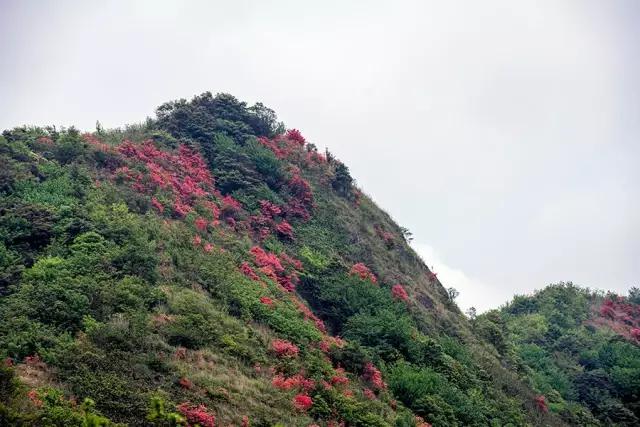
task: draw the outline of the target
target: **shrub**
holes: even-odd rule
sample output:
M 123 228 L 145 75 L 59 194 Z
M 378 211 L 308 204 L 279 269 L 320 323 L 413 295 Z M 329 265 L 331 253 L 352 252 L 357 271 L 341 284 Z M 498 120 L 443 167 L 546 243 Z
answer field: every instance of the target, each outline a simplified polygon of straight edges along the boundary
M 372 273 L 366 265 L 362 263 L 355 263 L 352 267 L 349 274 L 359 277 L 363 280 L 368 280 L 374 284 L 376 284 L 377 280 L 376 276 Z
M 215 418 L 214 414 L 209 412 L 205 405 L 193 405 L 188 402 L 184 402 L 177 406 L 178 412 L 185 417 L 189 426 L 211 427 L 215 427 Z
M 296 409 L 303 411 L 307 411 L 308 410 L 313 406 L 313 402 L 312 398 L 307 395 L 303 394 L 297 394 L 293 399 L 293 403 Z
M 277 357 L 284 358 L 293 358 L 297 357 L 299 352 L 299 348 L 294 344 L 286 340 L 277 339 L 272 341 L 271 346 L 272 350 L 273 350 Z
M 403 301 L 408 301 L 408 295 L 404 287 L 400 284 L 397 284 L 392 287 L 391 291 L 394 298 Z

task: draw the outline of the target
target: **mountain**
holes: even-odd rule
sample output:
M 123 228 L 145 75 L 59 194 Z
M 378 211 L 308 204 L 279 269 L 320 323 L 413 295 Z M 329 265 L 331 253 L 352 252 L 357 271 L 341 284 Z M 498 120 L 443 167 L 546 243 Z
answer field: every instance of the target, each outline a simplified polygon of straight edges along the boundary
M 532 297 L 520 297 L 500 310 L 468 319 L 455 306 L 455 289 L 446 289 L 409 246 L 410 232 L 398 225 L 355 185 L 348 168 L 328 151 L 322 153 L 296 129 L 286 130 L 273 111 L 260 103 L 250 106 L 229 94 L 205 94 L 160 105 L 155 119 L 120 129 L 82 133 L 75 129 L 25 127 L 4 131 L 0 140 L 0 351 L 0 424 L 22 426 L 399 426 L 433 426 L 632 425 L 638 423 L 636 303 L 611 296 L 611 313 L 599 316 L 592 311 L 603 297 L 573 287 L 553 286 Z M 619 321 L 628 310 L 633 326 Z

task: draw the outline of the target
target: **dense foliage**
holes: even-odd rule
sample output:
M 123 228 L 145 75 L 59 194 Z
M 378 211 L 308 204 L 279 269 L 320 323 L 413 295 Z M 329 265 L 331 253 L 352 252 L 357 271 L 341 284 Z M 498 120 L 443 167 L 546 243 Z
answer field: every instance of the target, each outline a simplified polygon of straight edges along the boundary
M 511 365 L 540 393 L 539 402 L 548 410 L 559 414 L 568 423 L 575 425 L 613 425 L 630 426 L 640 424 L 640 334 L 637 333 L 640 319 L 640 306 L 634 298 L 638 291 L 633 288 L 628 299 L 612 294 L 605 295 L 577 287 L 570 283 L 562 283 L 545 288 L 531 296 L 519 296 L 500 310 L 495 310 L 478 317 L 474 322 L 474 329 L 492 343 L 505 361 Z
M 0 424 L 64 426 L 72 425 L 235 426 L 299 426 L 558 425 L 597 420 L 634 421 L 637 390 L 635 322 L 619 341 L 601 331 L 608 344 L 579 357 L 594 361 L 585 377 L 565 379 L 553 371 L 533 376 L 536 351 L 547 351 L 551 370 L 554 349 L 525 347 L 529 336 L 517 338 L 508 326 L 518 313 L 496 312 L 475 319 L 473 327 L 487 340 L 479 340 L 454 304 L 455 290 L 446 290 L 406 243 L 411 236 L 356 188 L 347 167 L 327 152 L 322 154 L 296 129 L 286 131 L 273 112 L 260 103 L 251 107 L 229 95 L 205 93 L 192 99 L 166 103 L 158 109 L 157 119 L 123 129 L 82 134 L 75 129 L 21 128 L 5 131 L 0 139 L 0 321 Z M 590 316 L 578 309 L 560 311 L 566 319 L 550 322 L 543 335 L 576 347 L 566 333 L 568 327 L 602 329 L 604 325 L 581 326 Z M 608 394 L 591 395 L 589 386 L 569 390 L 551 379 L 573 384 L 608 383 Z M 638 314 L 615 302 L 605 322 Z M 582 300 L 571 296 L 568 307 Z

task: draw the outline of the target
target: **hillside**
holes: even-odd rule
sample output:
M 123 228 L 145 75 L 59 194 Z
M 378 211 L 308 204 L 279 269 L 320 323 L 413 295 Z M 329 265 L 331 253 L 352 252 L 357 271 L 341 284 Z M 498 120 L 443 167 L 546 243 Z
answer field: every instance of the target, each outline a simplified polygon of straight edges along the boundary
M 640 425 L 640 349 L 638 345 L 640 334 L 640 291 L 633 287 L 629 296 L 625 297 L 582 289 L 570 283 L 560 283 L 546 288 L 530 296 L 518 296 L 503 308 L 486 313 L 473 321 L 474 330 L 493 344 L 505 363 L 512 366 L 546 397 L 539 404 L 561 415 L 571 424 L 587 426 L 600 425 Z
M 579 412 L 591 403 L 550 382 L 558 369 L 574 369 L 551 355 L 553 348 L 518 329 L 518 322 L 535 322 L 548 313 L 518 311 L 516 303 L 470 321 L 460 313 L 451 295 L 408 245 L 409 234 L 356 187 L 347 167 L 328 152 L 322 153 L 297 130 L 284 128 L 273 111 L 261 104 L 250 106 L 229 95 L 205 93 L 192 99 L 170 102 L 158 107 L 156 119 L 121 129 L 81 133 L 74 129 L 26 127 L 5 131 L 0 139 L 0 353 L 5 360 L 0 377 L 0 424 L 11 425 L 284 426 L 507 426 L 580 424 Z M 611 400 L 627 418 L 615 418 L 622 426 L 637 422 L 637 370 L 628 384 L 622 384 L 625 374 L 608 373 L 617 389 Z M 636 345 L 620 340 L 630 362 L 610 365 L 633 370 L 640 359 Z M 561 312 L 574 327 L 588 329 L 586 305 L 581 312 Z M 583 414 L 593 423 L 612 421 L 599 410 Z M 534 351 L 547 352 L 549 371 L 537 366 Z M 600 331 L 602 349 L 615 336 Z M 557 340 L 571 328 L 563 324 Z

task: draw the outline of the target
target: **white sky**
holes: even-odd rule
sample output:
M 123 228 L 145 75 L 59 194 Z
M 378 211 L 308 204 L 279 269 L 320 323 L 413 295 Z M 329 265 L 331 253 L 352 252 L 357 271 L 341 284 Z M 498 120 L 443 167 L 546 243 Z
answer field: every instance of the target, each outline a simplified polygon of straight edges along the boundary
M 528 293 L 551 282 L 571 280 L 581 285 L 622 291 L 640 283 L 640 211 L 637 162 L 640 156 L 640 1 L 559 0 L 410 1 L 100 1 L 0 1 L 0 125 L 2 129 L 24 124 L 74 125 L 90 131 L 98 119 L 107 128 L 144 120 L 162 102 L 205 92 L 229 92 L 248 102 L 262 101 L 319 147 L 327 146 L 348 165 L 360 185 L 402 225 L 414 232 L 416 248 L 447 285 L 459 288 L 461 307 L 476 306 L 481 310 L 502 304 L 515 293 Z

